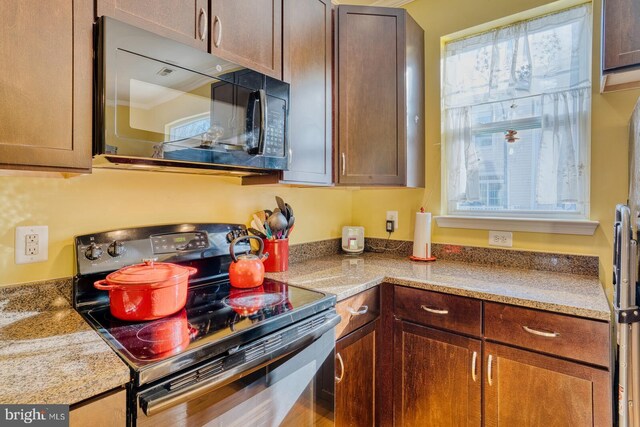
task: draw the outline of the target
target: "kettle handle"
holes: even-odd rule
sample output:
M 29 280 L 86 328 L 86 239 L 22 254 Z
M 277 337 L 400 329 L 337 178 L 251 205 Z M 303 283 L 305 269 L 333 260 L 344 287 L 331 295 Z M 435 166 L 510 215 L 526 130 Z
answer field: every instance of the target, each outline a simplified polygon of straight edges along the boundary
M 234 263 L 238 261 L 236 256 L 234 250 L 235 245 L 239 242 L 245 240 L 256 239 L 259 243 L 259 247 L 257 257 L 262 257 L 264 246 L 263 240 L 257 236 L 252 236 L 246 235 L 248 236 L 242 236 L 235 239 L 230 243 L 230 254 Z

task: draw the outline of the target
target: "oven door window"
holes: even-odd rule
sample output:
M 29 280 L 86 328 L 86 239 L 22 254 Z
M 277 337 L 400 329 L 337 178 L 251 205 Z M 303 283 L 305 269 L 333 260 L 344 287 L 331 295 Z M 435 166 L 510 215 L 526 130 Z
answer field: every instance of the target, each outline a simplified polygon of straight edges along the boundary
M 309 346 L 211 392 L 188 401 L 169 408 L 150 417 L 146 416 L 138 403 L 137 416 L 137 425 L 142 426 L 236 426 L 240 427 L 255 426 L 290 426 L 294 427 L 313 426 L 334 426 L 334 335 L 332 331 L 325 334 Z
M 211 151 L 249 151 L 253 143 L 253 127 L 248 127 L 247 120 L 254 105 L 250 103 L 252 90 L 171 64 L 159 61 L 119 49 L 116 55 L 116 66 L 113 90 L 107 93 L 108 98 L 105 107 L 106 135 L 105 133 L 106 153 L 151 158 L 164 158 L 180 160 L 207 161 Z M 232 92 L 234 96 L 220 96 L 212 101 L 212 94 Z

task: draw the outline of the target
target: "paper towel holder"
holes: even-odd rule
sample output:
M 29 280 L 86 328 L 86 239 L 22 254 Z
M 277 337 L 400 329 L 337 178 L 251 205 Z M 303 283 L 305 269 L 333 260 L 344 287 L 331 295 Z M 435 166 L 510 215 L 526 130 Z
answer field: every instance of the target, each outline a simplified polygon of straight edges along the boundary
M 431 213 L 425 213 L 423 206 L 421 207 L 419 212 L 416 213 L 416 219 L 414 237 L 414 245 L 413 254 L 408 258 L 413 261 L 426 262 L 435 261 L 436 257 L 431 254 Z

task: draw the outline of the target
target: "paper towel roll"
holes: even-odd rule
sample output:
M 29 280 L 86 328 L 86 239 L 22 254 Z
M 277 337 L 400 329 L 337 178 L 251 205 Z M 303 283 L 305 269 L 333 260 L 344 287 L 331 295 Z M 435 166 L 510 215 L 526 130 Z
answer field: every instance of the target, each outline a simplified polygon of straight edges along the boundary
M 431 213 L 417 212 L 416 215 L 413 250 L 413 256 L 422 259 L 431 258 Z

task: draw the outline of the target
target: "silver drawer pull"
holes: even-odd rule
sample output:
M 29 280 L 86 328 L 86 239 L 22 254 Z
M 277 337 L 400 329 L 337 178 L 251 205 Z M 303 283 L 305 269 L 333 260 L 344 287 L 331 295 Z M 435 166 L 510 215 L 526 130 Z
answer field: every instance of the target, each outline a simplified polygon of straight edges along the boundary
M 448 309 L 441 309 L 433 308 L 423 305 L 421 305 L 421 308 L 426 311 L 430 313 L 442 315 L 448 314 Z
M 472 378 L 473 382 L 476 382 L 477 378 L 476 369 L 477 363 L 477 359 L 478 353 L 475 351 L 474 350 L 472 357 L 472 369 L 471 367 Z
M 559 336 L 560 334 L 556 332 L 552 332 L 539 330 L 530 328 L 528 326 L 524 325 L 522 327 L 525 331 L 534 335 L 550 338 L 554 338 Z
M 348 308 L 349 313 L 353 316 L 356 316 L 366 314 L 368 311 L 368 307 L 367 305 L 363 305 L 357 310 L 352 309 L 354 308 Z
M 341 356 L 339 352 L 338 354 L 337 352 L 336 357 L 340 365 L 340 374 L 339 376 L 335 376 L 335 379 L 336 383 L 340 383 L 342 380 L 344 376 L 344 364 Z
M 493 356 L 490 354 L 489 354 L 487 362 L 487 373 L 488 385 L 491 386 L 493 385 L 492 370 L 492 362 Z

